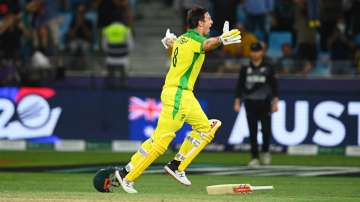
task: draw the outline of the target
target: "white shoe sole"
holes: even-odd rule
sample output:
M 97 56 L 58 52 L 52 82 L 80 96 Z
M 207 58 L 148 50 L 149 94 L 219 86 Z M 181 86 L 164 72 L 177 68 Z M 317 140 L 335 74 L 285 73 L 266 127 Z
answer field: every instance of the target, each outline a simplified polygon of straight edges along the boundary
M 248 165 L 249 168 L 260 168 L 262 166 L 260 165 Z
M 131 194 L 135 194 L 138 193 L 135 189 L 131 190 L 127 189 L 125 185 L 124 184 L 122 177 L 120 175 L 118 170 L 115 171 L 115 176 L 119 182 L 121 186 L 124 191 Z
M 168 166 L 164 166 L 164 170 L 177 181 L 182 184 L 186 186 L 190 186 L 191 185 L 191 181 L 190 183 L 185 183 L 178 178 L 176 174 L 176 173 L 173 172 Z

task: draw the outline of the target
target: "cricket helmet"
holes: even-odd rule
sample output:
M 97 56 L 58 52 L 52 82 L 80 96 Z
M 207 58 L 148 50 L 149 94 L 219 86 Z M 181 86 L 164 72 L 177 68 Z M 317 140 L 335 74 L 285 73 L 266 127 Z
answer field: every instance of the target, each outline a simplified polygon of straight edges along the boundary
M 97 191 L 102 192 L 110 192 L 112 191 L 112 187 L 117 186 L 119 185 L 116 179 L 114 174 L 115 172 L 115 168 L 113 167 L 109 167 L 107 168 L 103 168 L 97 171 L 93 179 L 93 185 Z

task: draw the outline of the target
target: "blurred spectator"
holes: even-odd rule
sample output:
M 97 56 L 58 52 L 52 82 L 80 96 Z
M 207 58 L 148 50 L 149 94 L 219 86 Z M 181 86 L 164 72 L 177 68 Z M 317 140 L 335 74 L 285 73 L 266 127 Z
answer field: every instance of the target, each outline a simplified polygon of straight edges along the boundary
M 278 59 L 277 63 L 278 71 L 276 71 L 280 74 L 285 75 L 291 74 L 296 72 L 296 59 L 291 46 L 289 43 L 286 43 L 282 45 L 282 56 Z
M 131 28 L 133 28 L 133 14 L 130 6 L 128 0 L 94 0 L 93 5 L 97 10 L 98 15 L 97 26 L 98 27 L 100 32 L 101 32 L 102 28 L 116 21 L 122 23 L 127 26 Z
M 247 31 L 247 30 L 244 26 L 240 25 L 237 26 L 237 27 L 241 32 L 242 39 L 242 43 L 238 45 L 240 46 L 239 53 L 242 57 L 250 57 L 250 55 L 251 49 L 250 51 L 251 44 L 252 44 L 258 41 L 257 37 L 252 33 Z M 228 47 L 230 46 L 225 46 L 225 48 Z
M 117 87 L 115 79 L 116 75 L 116 71 L 120 73 L 120 83 L 119 87 L 125 87 L 126 83 L 126 70 L 129 69 L 130 64 L 129 63 L 129 55 L 130 51 L 133 47 L 133 41 L 131 31 L 127 26 L 122 23 L 118 22 L 114 22 L 103 29 L 103 49 L 106 54 L 106 59 L 105 61 L 108 72 L 107 79 L 107 84 L 109 88 Z
M 316 28 L 320 27 L 320 0 L 307 0 L 307 8 L 309 20 L 309 26 L 312 28 Z
M 120 22 L 129 27 L 130 27 L 130 29 L 134 31 L 133 26 L 133 16 L 132 11 L 129 5 L 128 0 L 93 0 L 93 5 L 97 10 L 98 17 L 97 22 L 98 34 L 99 38 L 102 38 L 102 29 L 115 21 Z
M 16 84 L 20 81 L 20 77 L 17 71 L 14 67 L 14 66 L 2 62 L 0 65 L 0 86 L 5 85 L 14 85 Z
M 237 25 L 237 27 L 240 31 L 241 32 L 242 40 L 241 44 L 232 44 L 224 47 L 223 49 L 226 54 L 228 54 L 239 57 L 249 57 L 250 55 L 251 49 L 250 51 L 251 44 L 252 44 L 258 41 L 258 40 L 255 35 L 247 31 L 245 27 L 241 25 Z
M 2 53 L 6 56 L 13 56 L 14 52 L 18 52 L 21 44 L 20 43 L 20 39 L 25 27 L 22 25 L 21 20 L 17 14 L 11 13 L 7 13 L 3 18 L 0 23 L 0 40 Z
M 314 63 L 317 58 L 316 37 L 316 30 L 309 27 L 308 24 L 309 20 L 307 15 L 306 6 L 306 0 L 296 0 L 295 15 L 295 20 L 294 27 L 296 35 L 297 57 L 297 59 L 303 63 L 299 65 L 303 68 L 300 72 L 305 74 L 309 72 L 313 67 Z
M 355 51 L 354 58 L 354 64 L 356 68 L 356 73 L 359 74 L 360 74 L 360 46 L 357 46 Z
M 84 58 L 90 54 L 91 48 L 93 38 L 92 25 L 91 21 L 90 21 L 85 18 L 86 8 L 82 3 L 78 8 L 75 14 L 74 13 L 74 18 L 70 26 L 70 29 L 68 35 L 68 47 L 70 51 L 70 55 L 73 56 L 72 68 L 83 68 L 86 64 L 86 58 Z
M 246 22 L 245 26 L 250 32 L 254 33 L 262 40 L 266 39 L 267 32 L 266 27 L 266 19 L 268 15 L 272 12 L 273 8 L 273 0 L 244 0 L 245 9 L 247 12 Z M 259 37 L 260 36 L 264 36 L 263 37 Z
M 35 29 L 33 21 L 34 21 L 34 17 L 33 16 L 36 11 L 39 7 L 40 6 L 39 2 L 31 1 L 25 1 L 27 2 L 22 2 L 24 7 L 22 11 L 21 19 L 24 26 L 28 33 L 22 37 L 22 59 L 25 65 L 26 64 L 30 64 L 30 59 L 33 53 L 33 37 L 34 33 L 33 33 Z
M 21 39 L 22 35 L 28 33 L 20 19 L 19 15 L 12 13 L 8 9 L 7 12 L 3 18 L 0 23 L 0 59 L 1 64 L 0 68 L 7 74 L 6 80 L 12 80 L 20 81 L 18 70 L 20 66 L 21 60 Z
M 112 18 L 111 14 L 113 7 L 113 5 L 112 0 L 93 0 L 93 5 L 97 11 L 98 16 L 97 23 L 97 27 L 100 32 L 101 32 L 102 28 L 106 26 L 112 22 Z
M 22 13 L 24 25 L 32 32 L 40 32 L 36 29 L 40 29 L 44 26 L 47 26 L 50 34 L 55 46 L 58 46 L 60 42 L 60 35 L 59 26 L 63 23 L 64 19 L 60 13 L 61 1 L 43 0 L 28 0 L 25 6 L 24 12 Z M 29 52 L 30 46 L 29 48 L 30 39 L 27 39 L 25 47 L 26 51 Z
M 58 17 L 59 15 L 59 6 L 60 6 L 58 1 L 46 0 L 28 0 L 26 5 L 26 9 L 28 12 L 32 14 L 31 17 L 31 26 L 35 28 L 37 28 L 46 24 L 54 18 Z
M 134 19 L 133 17 L 133 13 L 129 4 L 129 1 L 127 0 L 113 0 L 114 8 L 112 8 L 112 12 L 113 18 L 111 22 L 121 22 L 132 30 L 134 30 L 133 23 Z
M 284 31 L 293 32 L 294 14 L 294 0 L 275 0 L 274 5 L 273 17 L 272 22 L 272 28 L 270 28 L 274 31 Z
M 240 44 L 234 44 L 228 45 L 223 47 L 223 53 L 225 60 L 224 59 L 224 64 L 220 67 L 219 72 L 223 73 L 224 72 L 238 72 L 240 68 L 240 66 L 242 62 L 245 58 L 249 58 L 251 50 L 250 51 L 251 44 L 252 44 L 259 41 L 258 40 L 255 35 L 247 31 L 244 26 L 238 24 L 237 27 L 241 32 L 242 39 L 242 43 Z
M 240 1 L 241 3 L 240 2 L 237 6 L 237 10 L 236 12 L 237 22 L 238 24 L 242 24 L 245 25 L 246 21 L 246 13 L 244 4 L 242 3 L 244 1 Z
M 58 58 L 56 53 L 60 38 L 59 27 L 63 20 L 63 18 L 60 14 L 60 7 L 61 1 L 41 0 L 22 0 L 23 8 L 21 15 L 22 22 L 28 33 L 22 36 L 22 57 L 24 65 L 28 68 L 23 72 L 23 82 L 36 82 L 43 79 L 49 79 L 54 72 L 53 69 L 47 69 L 54 66 L 57 58 Z
M 219 48 L 212 51 L 209 51 L 206 56 L 206 60 L 204 62 L 203 66 L 206 67 L 202 71 L 211 73 L 224 72 L 226 72 L 223 70 L 224 60 L 223 62 L 224 57 L 222 49 Z
M 173 5 L 174 1 L 177 1 L 175 0 L 162 0 L 163 5 L 165 5 L 167 7 L 171 7 Z
M 213 11 L 213 15 L 212 13 L 213 20 L 212 31 L 211 35 L 219 35 L 222 33 L 223 27 L 225 21 L 229 21 L 230 25 L 230 26 L 234 26 L 236 25 L 237 17 L 237 6 L 240 2 L 240 0 L 225 0 L 227 1 L 221 0 L 209 0 L 212 5 Z M 229 27 L 232 28 L 234 28 L 233 27 Z
M 1 19 L 5 16 L 11 13 L 14 14 L 19 14 L 20 10 L 20 5 L 18 0 L 0 0 L 0 19 Z
M 221 73 L 233 73 L 238 72 L 241 66 L 241 55 L 239 50 L 240 46 L 238 46 L 231 44 L 233 45 L 225 46 L 223 49 L 224 62 L 219 68 L 218 72 Z M 228 47 L 231 46 L 233 47 Z
M 264 54 L 263 59 L 264 61 L 272 65 L 276 64 L 275 63 L 273 58 L 268 55 L 268 49 L 269 47 L 267 43 L 263 41 L 259 41 L 259 42 L 263 48 L 263 56 Z
M 52 37 L 50 30 L 48 26 L 44 25 L 39 28 L 35 34 L 34 41 L 34 48 L 35 52 L 37 51 L 43 54 L 46 58 L 54 57 L 56 53 L 56 46 Z
M 138 19 L 142 19 L 144 17 L 142 11 L 142 9 L 140 9 L 139 4 L 140 0 L 129 0 L 129 4 L 133 13 L 134 18 Z M 169 8 L 172 4 L 172 1 L 167 0 L 168 3 L 169 1 Z
M 50 32 L 49 28 L 45 25 L 41 27 L 40 27 L 35 34 L 36 34 L 34 38 L 34 49 L 40 51 L 45 54 L 51 56 L 49 55 L 53 55 L 55 51 L 55 46 L 52 38 Z
M 337 19 L 341 16 L 343 11 L 342 6 L 342 0 L 321 0 L 320 13 L 321 18 L 320 37 L 320 43 L 322 52 L 327 50 L 327 43 L 329 38 L 333 32 L 336 27 L 337 21 Z
M 63 2 L 62 1 L 63 6 L 67 11 L 76 12 L 77 9 L 79 5 L 82 5 L 80 4 L 87 6 L 85 7 L 89 7 L 90 5 L 91 0 L 62 0 Z
M 192 8 L 192 7 L 196 5 L 199 6 L 205 7 L 205 0 L 175 0 L 174 3 L 174 8 L 178 11 L 181 16 L 183 28 L 184 33 L 186 31 L 188 27 L 187 24 L 187 14 L 188 10 Z
M 343 0 L 344 8 L 344 12 L 346 24 L 346 32 L 348 36 L 355 36 L 359 34 L 360 34 L 360 20 L 359 22 L 360 16 L 360 0 Z
M 331 73 L 334 74 L 353 74 L 354 72 L 353 67 L 352 69 L 351 59 L 352 49 L 351 51 L 352 46 L 351 41 L 346 38 L 345 31 L 345 26 L 343 21 L 339 20 L 337 24 L 337 27 L 332 34 L 328 41 L 328 49 L 330 53 L 331 65 Z

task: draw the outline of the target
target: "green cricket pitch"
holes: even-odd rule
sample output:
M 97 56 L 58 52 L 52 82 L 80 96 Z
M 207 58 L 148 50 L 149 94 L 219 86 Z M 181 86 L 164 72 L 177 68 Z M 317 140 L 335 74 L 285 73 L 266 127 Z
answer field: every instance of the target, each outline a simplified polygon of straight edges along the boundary
M 285 176 L 247 176 L 240 173 L 236 175 L 218 176 L 202 174 L 193 174 L 187 175 L 192 182 L 192 186 L 188 187 L 182 186 L 170 177 L 163 174 L 145 174 L 134 184 L 139 193 L 135 195 L 126 194 L 120 188 L 111 193 L 99 193 L 92 186 L 93 173 L 29 172 L 4 172 L 0 173 L 0 201 L 144 201 L 148 202 L 157 201 L 161 202 L 200 201 L 272 201 L 276 202 L 287 201 L 337 201 L 360 201 L 360 178 L 356 176 L 333 176 L 311 177 Z M 107 152 L 100 153 L 96 152 L 73 153 L 51 152 L 0 152 L 0 169 L 5 168 L 44 166 L 76 165 L 112 162 L 126 162 L 131 154 L 123 154 Z M 344 166 L 358 168 L 360 164 L 360 158 L 328 155 L 311 157 L 301 156 L 274 155 L 274 164 L 279 165 Z M 230 184 L 233 183 L 248 183 L 254 185 L 273 185 L 275 190 L 256 191 L 250 194 L 222 195 L 207 195 L 205 187 L 209 185 L 222 184 Z M 194 164 L 218 164 L 230 166 L 235 165 L 245 165 L 250 156 L 240 153 L 205 153 L 200 155 Z M 170 153 L 161 158 L 156 162 L 161 164 L 166 162 L 174 155 Z

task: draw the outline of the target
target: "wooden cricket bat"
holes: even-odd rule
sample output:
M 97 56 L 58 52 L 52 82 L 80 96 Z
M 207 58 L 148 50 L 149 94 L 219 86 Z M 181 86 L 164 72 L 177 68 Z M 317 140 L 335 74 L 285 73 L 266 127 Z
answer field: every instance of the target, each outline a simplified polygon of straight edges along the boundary
M 207 193 L 211 195 L 228 194 L 249 193 L 250 193 L 256 190 L 271 190 L 275 188 L 272 186 L 252 186 L 249 184 L 222 184 L 220 185 L 214 185 L 208 186 L 206 187 Z

